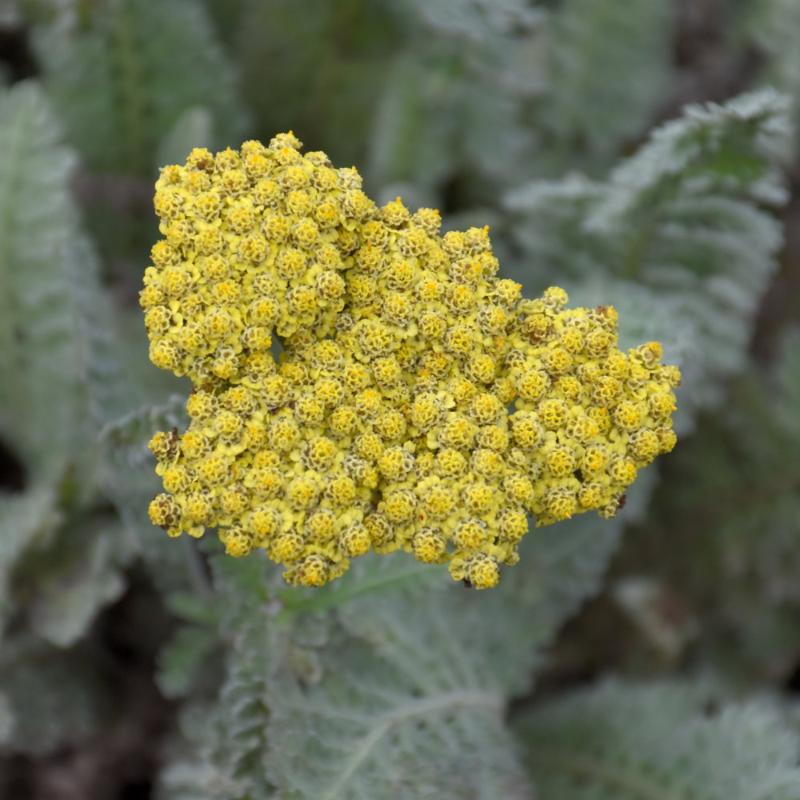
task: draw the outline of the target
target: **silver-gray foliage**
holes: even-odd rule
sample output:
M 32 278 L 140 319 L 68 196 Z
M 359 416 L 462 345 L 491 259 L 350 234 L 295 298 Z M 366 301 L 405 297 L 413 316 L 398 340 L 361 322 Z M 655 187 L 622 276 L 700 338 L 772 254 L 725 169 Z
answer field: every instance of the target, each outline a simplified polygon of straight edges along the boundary
M 577 164 L 596 170 L 617 155 L 622 145 L 640 135 L 646 129 L 663 98 L 671 77 L 669 46 L 675 8 L 668 0 L 638 0 L 621 4 L 615 0 L 565 0 L 552 11 L 546 45 L 546 88 L 537 107 L 542 116 L 542 143 L 545 149 L 544 169 L 558 171 Z
M 641 341 L 642 336 L 665 342 L 666 360 L 681 365 L 685 386 L 680 395 L 679 425 L 685 430 L 697 409 L 719 403 L 724 380 L 742 369 L 756 309 L 776 268 L 776 255 L 782 241 L 781 225 L 767 209 L 780 206 L 787 199 L 778 168 L 790 130 L 786 97 L 768 90 L 739 97 L 725 104 L 687 107 L 683 116 L 660 127 L 637 153 L 624 161 L 602 182 L 573 175 L 559 182 L 534 182 L 510 194 L 507 206 L 521 217 L 515 230 L 527 258 L 511 272 L 535 291 L 555 272 L 577 302 L 614 305 L 619 309 L 622 341 Z
M 722 703 L 707 686 L 677 683 L 629 684 L 611 681 L 533 710 L 517 726 L 543 800 L 652 800 L 792 800 L 800 794 L 799 742 L 776 708 L 766 702 Z
M 521 564 L 507 574 L 497 591 L 478 593 L 449 583 L 441 571 L 420 565 L 403 555 L 364 558 L 345 577 L 320 592 L 273 591 L 274 575 L 259 564 L 219 560 L 216 590 L 228 610 L 223 629 L 232 632 L 227 678 L 214 712 L 205 711 L 205 724 L 186 731 L 195 741 L 195 759 L 176 764 L 163 777 L 162 798 L 186 797 L 191 763 L 214 765 L 212 785 L 220 792 L 197 795 L 212 798 L 370 798 L 530 798 L 533 791 L 505 720 L 508 700 L 529 690 L 532 674 L 559 625 L 595 587 L 618 540 L 620 525 L 582 517 L 561 527 L 540 530 L 527 539 Z
M 44 68 L 44 84 L 64 120 L 71 141 L 91 167 L 106 171 L 152 173 L 155 149 L 185 111 L 197 106 L 208 106 L 212 112 L 219 136 L 214 144 L 237 144 L 247 120 L 238 100 L 235 73 L 212 28 L 202 3 L 183 0 L 155 3 L 144 0 L 114 0 L 100 13 L 79 17 L 67 6 L 37 32 L 36 51 Z
M 61 142 L 61 129 L 41 90 L 34 83 L 22 83 L 0 93 L 0 251 L 0 283 L 3 307 L 0 322 L 0 432 L 22 461 L 24 485 L 21 492 L 0 498 L 0 630 L 17 615 L 25 616 L 42 637 L 61 646 L 71 644 L 83 635 L 98 610 L 119 595 L 124 585 L 119 569 L 130 560 L 132 550 L 114 520 L 95 515 L 92 505 L 98 490 L 99 449 L 96 436 L 104 413 L 114 413 L 108 402 L 108 374 L 113 371 L 113 354 L 109 345 L 109 299 L 100 287 L 95 253 L 83 232 L 68 187 L 76 157 Z

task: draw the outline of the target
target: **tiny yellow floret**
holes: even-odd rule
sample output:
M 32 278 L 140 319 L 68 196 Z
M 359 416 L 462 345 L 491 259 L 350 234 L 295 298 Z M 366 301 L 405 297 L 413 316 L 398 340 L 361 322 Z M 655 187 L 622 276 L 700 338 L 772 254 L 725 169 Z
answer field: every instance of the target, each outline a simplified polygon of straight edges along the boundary
M 256 551 L 282 565 L 287 583 L 316 588 L 342 575 L 355 557 L 401 549 L 423 563 L 446 563 L 453 578 L 478 589 L 492 588 L 519 558 L 518 545 L 530 530 L 592 510 L 605 519 L 617 513 L 637 472 L 677 444 L 672 422 L 681 371 L 661 364 L 662 346 L 650 341 L 625 353 L 618 349 L 617 313 L 613 307 L 570 308 L 565 290 L 551 286 L 537 299 L 525 299 L 520 284 L 500 277 L 487 226 L 441 234 L 441 216 L 435 209 L 408 210 L 400 197 L 380 207 L 365 194 L 357 169 L 336 169 L 324 153 L 302 153 L 300 140 L 290 133 L 215 153 L 196 147 L 182 164 L 163 168 L 155 187 L 154 204 L 163 238 L 152 247 L 139 298 L 154 365 L 191 380 L 187 431 L 155 432 L 149 443 L 164 490 L 148 506 L 149 519 L 171 536 L 199 536 L 214 527 L 228 555 L 240 558 Z

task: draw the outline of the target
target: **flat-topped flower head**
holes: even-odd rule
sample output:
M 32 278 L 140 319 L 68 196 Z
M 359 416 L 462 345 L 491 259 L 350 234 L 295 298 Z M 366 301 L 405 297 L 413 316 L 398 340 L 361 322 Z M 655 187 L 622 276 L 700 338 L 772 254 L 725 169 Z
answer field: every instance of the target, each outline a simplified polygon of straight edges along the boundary
M 353 557 L 402 549 L 424 563 L 448 563 L 452 577 L 480 589 L 497 585 L 502 567 L 518 562 L 517 546 L 529 530 L 593 510 L 605 519 L 615 514 L 639 469 L 676 445 L 671 423 L 680 371 L 660 364 L 661 346 L 652 341 L 625 353 L 617 349 L 617 313 L 611 306 L 570 309 L 565 291 L 553 286 L 536 299 L 524 299 L 519 283 L 499 277 L 487 227 L 440 233 L 441 218 L 435 209 L 408 210 L 399 198 L 379 208 L 363 191 L 356 169 L 335 169 L 323 153 L 302 153 L 296 136 L 279 134 L 266 146 L 254 141 L 215 154 L 196 148 L 182 165 L 162 169 L 154 201 L 164 239 L 153 246 L 140 297 L 154 365 L 190 378 L 195 388 L 187 401 L 189 430 L 155 434 L 150 444 L 165 491 L 150 504 L 150 519 L 173 536 L 215 528 L 229 555 L 240 557 L 259 550 L 284 567 L 284 578 L 294 585 L 319 586 L 343 574 Z M 283 345 L 280 358 L 273 357 L 273 342 Z

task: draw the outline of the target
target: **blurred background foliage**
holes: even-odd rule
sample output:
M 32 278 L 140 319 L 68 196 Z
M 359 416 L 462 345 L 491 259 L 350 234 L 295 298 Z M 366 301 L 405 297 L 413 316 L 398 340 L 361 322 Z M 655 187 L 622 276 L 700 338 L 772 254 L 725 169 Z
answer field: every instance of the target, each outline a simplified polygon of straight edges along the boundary
M 744 800 L 800 797 L 797 697 L 800 684 L 800 133 L 800 4 L 792 0 L 98 0 L 0 0 L 0 796 L 14 800 L 201 800 L 446 798 L 629 798 L 683 796 Z M 640 479 L 623 512 L 611 523 L 585 517 L 529 534 L 520 563 L 495 591 L 477 595 L 400 556 L 363 560 L 346 578 L 316 593 L 284 589 L 261 559 L 223 559 L 212 542 L 171 541 L 149 525 L 144 509 L 157 484 L 145 443 L 154 430 L 183 425 L 186 385 L 150 367 L 136 293 L 157 230 L 150 200 L 159 165 L 182 159 L 192 146 L 224 147 L 289 129 L 341 165 L 358 165 L 371 196 L 440 207 L 448 227 L 489 223 L 503 270 L 534 294 L 553 283 L 567 287 L 574 302 L 618 306 L 624 344 L 656 338 L 682 370 L 678 449 Z

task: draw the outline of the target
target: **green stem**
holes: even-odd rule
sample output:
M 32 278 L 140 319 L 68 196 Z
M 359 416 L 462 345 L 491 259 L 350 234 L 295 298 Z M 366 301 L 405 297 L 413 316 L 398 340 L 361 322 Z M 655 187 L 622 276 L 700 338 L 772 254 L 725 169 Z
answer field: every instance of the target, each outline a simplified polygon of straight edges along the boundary
M 422 576 L 431 574 L 431 566 L 423 564 L 410 564 L 406 569 L 386 575 L 378 575 L 343 588 L 334 587 L 328 591 L 318 591 L 312 596 L 298 595 L 297 590 L 284 590 L 279 595 L 283 605 L 283 609 L 277 618 L 284 621 L 299 612 L 320 611 L 345 604 L 353 598 L 401 586 Z
M 147 102 L 146 93 L 141 89 L 145 84 L 145 76 L 138 56 L 136 42 L 133 33 L 136 27 L 134 15 L 129 13 L 127 0 L 121 0 L 112 14 L 111 45 L 110 59 L 117 62 L 119 79 L 118 83 L 121 127 L 120 135 L 124 143 L 125 156 L 128 161 L 126 172 L 147 169 L 149 150 L 146 129 L 144 122 L 147 118 Z
M 181 540 L 184 553 L 184 559 L 191 584 L 195 592 L 199 595 L 208 598 L 212 597 L 214 593 L 213 587 L 210 582 L 200 555 L 193 540 L 186 536 L 182 536 Z

